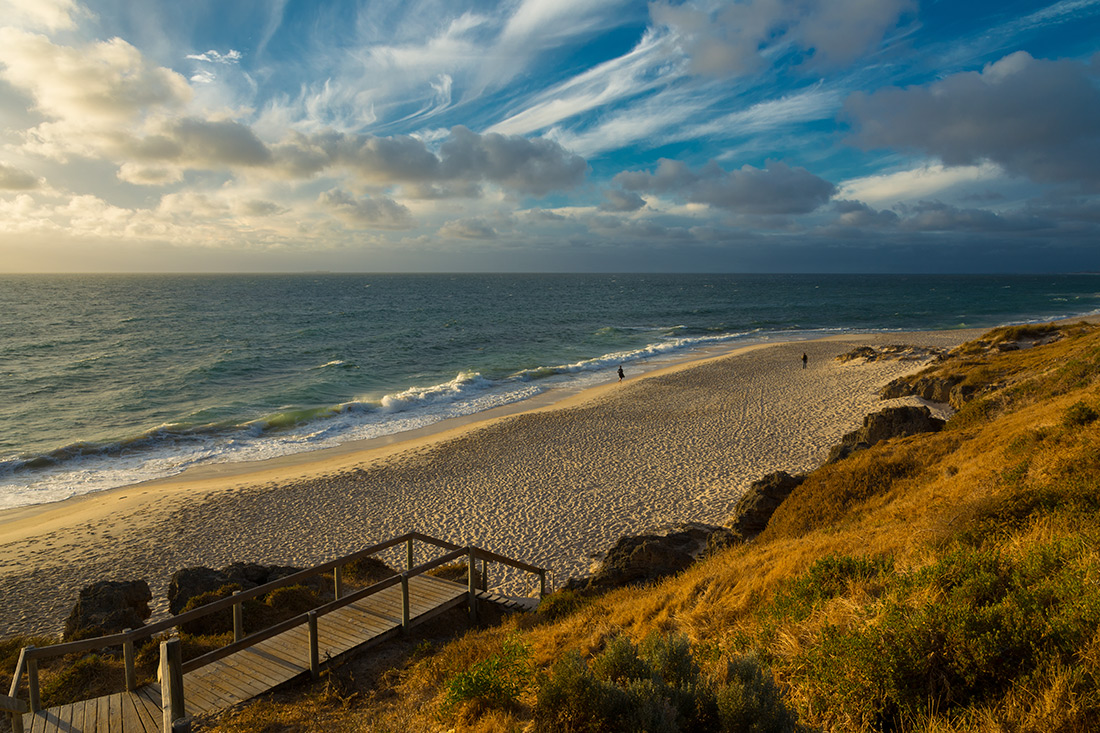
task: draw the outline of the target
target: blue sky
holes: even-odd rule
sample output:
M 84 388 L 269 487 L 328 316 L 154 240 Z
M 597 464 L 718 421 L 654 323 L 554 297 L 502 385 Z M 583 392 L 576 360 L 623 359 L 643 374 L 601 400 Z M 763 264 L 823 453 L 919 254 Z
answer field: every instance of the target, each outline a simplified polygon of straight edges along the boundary
M 1100 0 L 1045 3 L 894 0 L 751 0 L 720 2 L 562 0 L 355 2 L 298 1 L 0 0 L 0 271 L 544 271 L 1031 272 L 1100 270 Z

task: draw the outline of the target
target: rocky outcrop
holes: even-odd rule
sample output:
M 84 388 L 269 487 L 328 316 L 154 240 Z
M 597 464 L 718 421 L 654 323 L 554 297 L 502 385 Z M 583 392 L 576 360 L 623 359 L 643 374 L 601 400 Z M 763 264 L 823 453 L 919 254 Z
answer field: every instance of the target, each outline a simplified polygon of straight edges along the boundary
M 763 531 L 772 515 L 779 506 L 805 479 L 805 475 L 790 475 L 782 470 L 763 477 L 752 483 L 736 506 L 732 515 L 724 523 L 744 541 L 751 540 Z
M 927 375 L 929 376 L 903 376 L 888 383 L 880 392 L 880 398 L 885 399 L 890 399 L 908 396 L 915 396 L 932 402 L 945 403 L 950 402 L 952 390 L 963 380 L 962 376 L 956 375 L 948 377 Z
M 861 346 L 843 354 L 837 356 L 836 360 L 842 363 L 858 360 L 869 362 L 884 360 L 913 361 L 931 359 L 941 360 L 947 353 L 946 349 L 935 347 L 927 347 L 895 344 L 882 346 Z
M 95 636 L 108 635 L 140 627 L 150 615 L 149 603 L 152 597 L 148 584 L 143 580 L 125 581 L 103 581 L 87 586 L 80 591 L 78 599 L 66 621 L 63 637 L 64 641 Z
M 927 407 L 907 406 L 897 406 L 883 409 L 864 418 L 863 427 L 844 436 L 841 442 L 830 451 L 826 463 L 834 463 L 845 458 L 855 451 L 867 448 L 883 440 L 941 430 L 946 422 L 933 416 Z
M 202 594 L 214 592 L 226 585 L 236 585 L 242 590 L 247 590 L 285 577 L 299 571 L 300 568 L 281 566 L 267 566 L 250 563 L 235 563 L 219 570 L 203 567 L 184 568 L 173 574 L 170 580 L 168 590 L 169 612 L 174 615 L 179 614 L 191 599 Z M 325 581 L 316 575 L 304 584 L 320 590 Z
M 651 582 L 683 571 L 706 551 L 711 537 L 716 534 L 729 535 L 729 529 L 696 523 L 690 523 L 674 527 L 668 534 L 658 535 L 624 536 L 610 549 L 594 573 L 587 578 L 571 579 L 566 583 L 565 588 L 576 591 L 591 592 L 603 592 L 614 588 Z

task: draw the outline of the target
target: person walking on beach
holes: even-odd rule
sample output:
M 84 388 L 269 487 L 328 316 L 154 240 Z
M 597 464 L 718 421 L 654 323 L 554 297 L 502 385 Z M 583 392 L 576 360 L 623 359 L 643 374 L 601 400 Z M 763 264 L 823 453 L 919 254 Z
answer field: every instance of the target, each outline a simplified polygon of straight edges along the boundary
M 805 369 L 807 365 L 808 358 L 806 353 L 803 353 L 802 358 L 802 368 Z
M 623 370 L 622 365 L 619 365 L 617 373 L 618 373 L 618 377 L 620 382 L 625 378 L 625 375 Z

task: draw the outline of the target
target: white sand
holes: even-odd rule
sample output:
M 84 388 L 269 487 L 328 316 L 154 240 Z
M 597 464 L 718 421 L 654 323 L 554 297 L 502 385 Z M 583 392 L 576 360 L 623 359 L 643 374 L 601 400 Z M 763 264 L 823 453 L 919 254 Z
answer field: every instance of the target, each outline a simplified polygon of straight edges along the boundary
M 842 337 L 749 348 L 592 389 L 556 404 L 520 414 L 494 416 L 444 432 L 403 436 L 407 440 L 349 447 L 260 464 L 200 470 L 175 479 L 99 493 L 55 504 L 0 512 L 0 635 L 59 632 L 81 586 L 99 580 L 145 578 L 154 593 L 154 618 L 166 615 L 166 587 L 172 571 L 189 566 L 221 567 L 235 561 L 307 566 L 413 530 L 463 544 L 470 543 L 551 569 L 552 586 L 588 570 L 593 558 L 621 537 L 685 521 L 720 524 L 751 481 L 775 470 L 798 472 L 814 469 L 841 436 L 859 426 L 865 413 L 917 399 L 879 401 L 876 391 L 895 377 L 921 368 L 923 362 L 838 363 L 834 357 L 859 345 L 900 343 L 949 347 L 979 335 L 974 330 Z M 802 370 L 801 353 L 809 354 L 808 369 Z

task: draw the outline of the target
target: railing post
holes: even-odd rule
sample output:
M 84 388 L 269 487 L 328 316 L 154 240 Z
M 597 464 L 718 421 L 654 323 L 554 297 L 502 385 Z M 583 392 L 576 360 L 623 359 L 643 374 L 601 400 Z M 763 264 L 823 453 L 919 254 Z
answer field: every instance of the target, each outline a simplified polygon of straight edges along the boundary
M 32 656 L 28 655 L 27 659 L 28 691 L 28 701 L 31 713 L 41 710 L 39 687 L 38 667 L 37 660 Z M 34 645 L 29 645 L 24 649 L 31 652 L 35 649 Z
M 126 691 L 131 692 L 137 689 L 134 654 L 134 644 L 132 640 L 128 639 L 123 642 L 123 650 L 125 673 L 125 679 Z M 124 632 L 128 634 L 133 629 L 125 629 Z
M 334 568 L 334 595 L 336 600 L 339 600 L 342 596 L 343 586 L 343 582 L 342 578 L 343 574 L 343 566 L 338 566 Z
M 243 607 L 243 602 L 237 601 L 232 607 L 233 628 L 234 640 L 236 642 L 244 638 Z M 233 594 L 235 596 L 239 595 L 240 591 L 234 591 Z
M 319 637 L 318 626 L 318 619 L 316 611 L 308 611 L 308 617 L 310 669 L 311 676 L 316 679 L 319 675 L 320 671 Z
M 546 593 L 546 571 L 542 569 L 539 573 L 540 581 L 540 598 L 544 597 Z
M 406 572 L 401 574 L 402 604 L 402 627 L 403 633 L 408 634 L 410 627 L 410 618 L 411 614 L 410 610 L 409 587 L 409 574 Z
M 488 592 L 488 559 L 483 559 L 482 563 L 481 576 L 481 586 L 483 591 Z
M 409 537 L 406 544 L 406 548 L 407 570 L 411 570 L 414 566 L 413 538 Z
M 472 546 L 468 548 L 468 602 L 471 623 L 477 623 L 477 606 L 475 576 L 476 575 L 475 562 L 475 548 Z
M 163 733 L 172 733 L 178 730 L 177 722 L 186 717 L 184 695 L 182 664 L 182 652 L 179 638 L 173 638 L 161 643 L 160 648 L 160 679 L 162 699 L 162 727 Z

